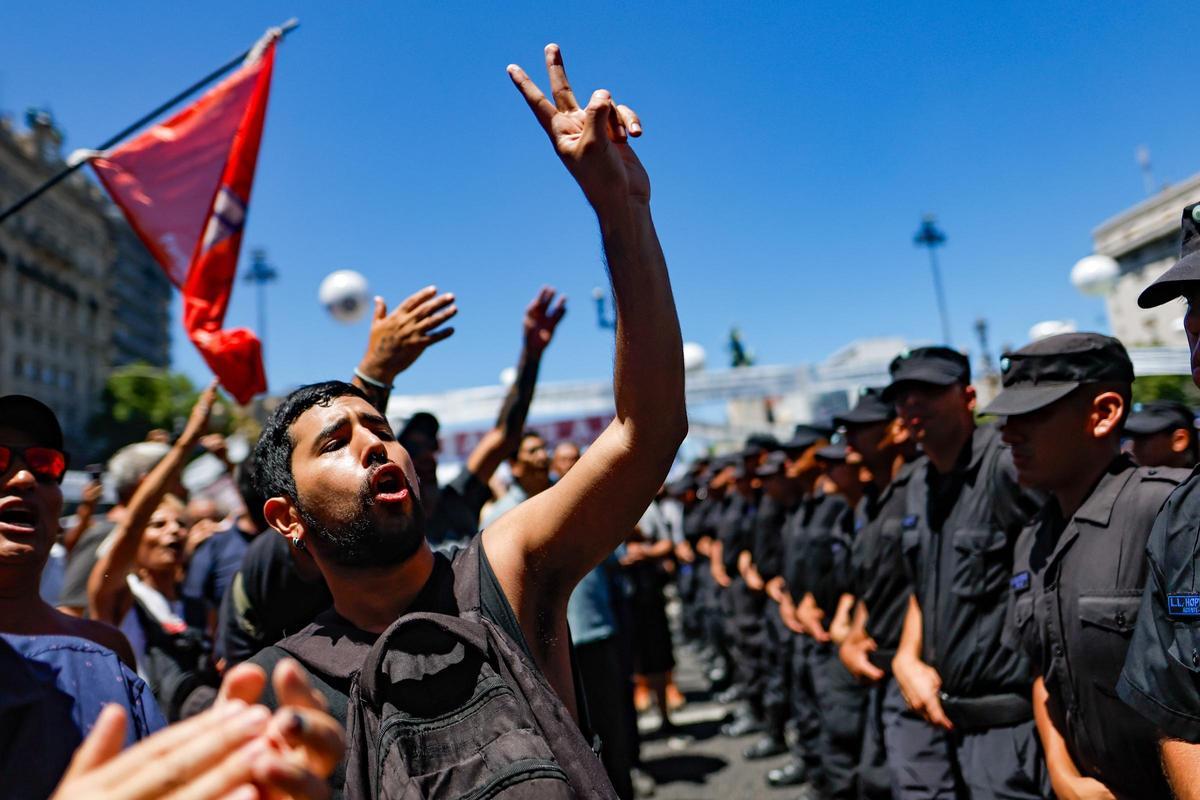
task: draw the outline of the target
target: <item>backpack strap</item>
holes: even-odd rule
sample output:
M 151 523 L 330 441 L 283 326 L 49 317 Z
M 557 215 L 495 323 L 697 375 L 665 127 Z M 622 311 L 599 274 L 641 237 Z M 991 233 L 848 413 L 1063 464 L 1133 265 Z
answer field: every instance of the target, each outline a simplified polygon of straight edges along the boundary
M 357 674 L 372 646 L 361 639 L 361 634 L 351 629 L 317 620 L 295 634 L 279 641 L 275 646 L 283 650 L 311 669 L 336 679 L 349 680 Z

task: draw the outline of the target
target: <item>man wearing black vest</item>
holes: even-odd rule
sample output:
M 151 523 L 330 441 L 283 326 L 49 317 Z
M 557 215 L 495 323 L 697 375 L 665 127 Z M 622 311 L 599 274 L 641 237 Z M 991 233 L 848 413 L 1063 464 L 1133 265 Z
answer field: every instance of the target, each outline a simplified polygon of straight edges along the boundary
M 681 340 L 669 279 L 649 210 L 649 180 L 627 140 L 641 134 L 641 122 L 627 106 L 616 106 L 607 91 L 597 91 L 581 109 L 568 83 L 557 45 L 545 48 L 553 102 L 515 64 L 507 70 L 598 217 L 617 308 L 617 345 L 614 374 L 616 418 L 568 474 L 551 488 L 519 505 L 474 539 L 465 551 L 435 554 L 425 539 L 418 481 L 411 460 L 380 413 L 352 386 L 335 382 L 300 388 L 286 399 L 270 420 L 255 452 L 267 521 L 276 531 L 313 554 L 334 598 L 334 608 L 310 627 L 282 642 L 287 652 L 366 648 L 399 620 L 417 610 L 445 616 L 470 611 L 486 631 L 502 631 L 486 650 L 522 655 L 505 663 L 503 684 L 551 735 L 535 746 L 509 731 L 461 756 L 477 768 L 484 749 L 488 786 L 503 778 L 489 759 L 549 746 L 554 762 L 541 770 L 544 781 L 561 774 L 577 796 L 614 798 L 612 787 L 574 721 L 583 717 L 572 673 L 566 607 L 572 590 L 632 529 L 660 487 L 686 431 Z M 334 715 L 346 714 L 352 676 L 313 674 L 315 687 L 325 692 Z M 478 788 L 465 769 L 449 769 L 443 791 Z M 479 607 L 463 608 L 461 586 L 470 584 Z M 479 565 L 472 574 L 457 567 L 466 553 Z M 281 656 L 276 647 L 252 659 L 260 664 Z M 359 743 L 351 738 L 347 759 L 355 764 Z M 421 771 L 422 764 L 403 764 L 408 775 Z M 449 663 L 431 654 L 425 667 Z M 452 753 L 425 751 L 445 761 Z M 557 721 L 546 727 L 547 712 Z
M 900 539 L 913 589 L 893 667 L 894 676 L 907 703 L 933 726 L 928 735 L 889 741 L 889 759 L 905 766 L 901 798 L 952 797 L 965 791 L 972 798 L 1038 799 L 1048 795 L 1049 783 L 1041 757 L 1029 698 L 1030 666 L 1025 654 L 1002 643 L 1015 539 L 1040 503 L 1019 487 L 1011 455 L 994 426 L 977 427 L 974 418 L 976 398 L 966 357 L 948 347 L 924 347 L 898 356 L 890 366 L 892 381 L 884 392 L 927 456 L 908 484 Z

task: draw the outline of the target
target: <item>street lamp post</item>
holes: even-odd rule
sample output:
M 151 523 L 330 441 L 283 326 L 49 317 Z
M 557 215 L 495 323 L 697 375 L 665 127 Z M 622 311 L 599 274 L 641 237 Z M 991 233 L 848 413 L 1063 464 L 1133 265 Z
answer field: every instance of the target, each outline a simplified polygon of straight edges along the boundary
M 946 242 L 946 235 L 937 228 L 935 217 L 931 214 L 926 214 L 923 219 L 920 227 L 914 238 L 914 245 L 928 248 L 932 274 L 941 323 L 944 344 L 951 345 L 951 339 L 949 321 L 939 267 L 936 255 L 936 248 Z
M 263 358 L 265 364 L 267 339 L 266 322 L 265 285 L 278 279 L 278 271 L 267 262 L 265 250 L 260 248 L 252 250 L 251 257 L 251 265 L 244 275 L 243 280 L 256 286 L 257 334 L 262 344 Z

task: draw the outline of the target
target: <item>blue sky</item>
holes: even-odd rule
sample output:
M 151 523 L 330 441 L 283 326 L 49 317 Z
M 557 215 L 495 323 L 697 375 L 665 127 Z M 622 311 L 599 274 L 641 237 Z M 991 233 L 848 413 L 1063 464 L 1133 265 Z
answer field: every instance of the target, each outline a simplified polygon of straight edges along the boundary
M 814 362 L 856 337 L 895 335 L 931 341 L 940 335 L 926 255 L 910 243 L 923 212 L 935 212 L 949 239 L 941 257 L 955 344 L 973 345 L 972 322 L 986 316 L 994 345 L 1023 342 L 1029 326 L 1043 319 L 1074 318 L 1083 327 L 1103 326 L 1103 306 L 1072 289 L 1067 272 L 1090 248 L 1090 229 L 1144 196 L 1133 149 L 1149 146 L 1158 182 L 1178 181 L 1200 169 L 1200 92 L 1186 65 L 1198 28 L 1174 3 L 1019 4 L 447 3 L 63 3 L 46 0 L 0 10 L 0 108 L 19 116 L 28 105 L 48 105 L 67 134 L 67 149 L 93 145 L 254 41 L 264 28 L 295 15 L 302 25 L 280 49 L 243 253 L 264 246 L 282 276 L 269 295 L 268 373 L 273 389 L 349 373 L 365 343 L 367 324 L 339 326 L 316 305 L 316 287 L 327 271 L 358 269 L 391 304 L 430 282 L 459 295 L 458 332 L 399 380 L 397 391 L 425 392 L 492 382 L 517 357 L 520 311 L 543 282 L 567 292 L 572 307 L 543 365 L 544 380 L 602 377 L 611 370 L 612 336 L 597 329 L 589 292 L 604 280 L 594 219 L 505 74 L 506 63 L 519 62 L 545 86 L 541 46 L 559 41 L 577 94 L 603 86 L 640 111 L 647 133 L 637 148 L 652 177 L 654 211 L 672 273 L 685 338 L 700 342 L 719 363 L 730 325 L 738 324 L 762 363 Z M 206 370 L 176 325 L 173 352 L 176 367 L 203 381 Z M 239 281 L 228 323 L 254 324 L 254 292 Z

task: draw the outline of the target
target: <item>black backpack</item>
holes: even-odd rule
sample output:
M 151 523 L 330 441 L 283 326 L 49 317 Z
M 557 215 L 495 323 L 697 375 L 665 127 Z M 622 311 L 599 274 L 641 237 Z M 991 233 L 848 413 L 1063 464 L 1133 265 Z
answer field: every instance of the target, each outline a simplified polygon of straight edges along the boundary
M 321 675 L 351 679 L 347 710 L 347 758 L 343 796 L 349 800 L 448 798 L 522 800 L 556 800 L 568 798 L 617 798 L 602 765 L 562 702 L 524 651 L 481 611 L 480 537 L 476 536 L 451 564 L 451 570 L 434 571 L 434 578 L 451 575 L 458 615 L 417 611 L 400 616 L 372 645 L 340 639 L 335 648 L 327 637 L 309 635 L 313 626 L 277 644 Z

